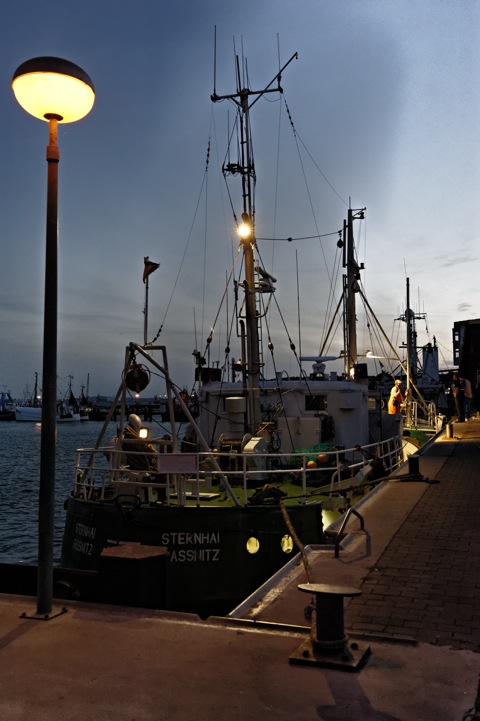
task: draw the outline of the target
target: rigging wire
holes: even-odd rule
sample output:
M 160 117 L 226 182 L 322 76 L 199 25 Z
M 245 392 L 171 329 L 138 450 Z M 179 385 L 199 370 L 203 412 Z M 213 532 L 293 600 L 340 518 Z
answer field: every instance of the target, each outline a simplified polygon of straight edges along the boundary
M 343 231 L 337 230 L 328 233 L 311 235 L 312 236 L 294 237 L 281 238 L 273 237 L 257 237 L 257 240 L 267 241 L 282 242 L 290 242 L 295 241 L 317 239 L 332 236 L 336 236 Z
M 185 245 L 180 264 L 168 302 L 158 331 L 151 343 L 153 345 L 162 332 L 176 290 L 186 257 L 190 242 L 192 238 L 193 231 L 199 208 L 201 199 L 206 185 L 210 158 L 211 139 L 209 134 L 207 149 L 205 167 L 200 189 L 195 207 L 194 213 Z
M 231 225 L 230 220 L 227 220 L 224 198 L 224 190 L 225 178 L 222 172 L 218 174 L 219 192 L 222 203 L 221 203 L 225 233 L 225 237 L 228 237 L 231 231 Z M 220 158 L 220 154 L 218 148 L 218 135 L 216 131 L 215 118 L 214 114 L 212 120 L 214 135 L 214 145 L 216 152 L 216 159 Z M 235 245 L 232 237 L 231 250 L 231 257 L 230 261 L 232 265 L 234 264 L 235 254 Z M 230 197 L 230 207 L 232 210 L 232 202 Z M 228 133 L 228 137 L 230 137 L 230 133 Z M 230 160 L 229 156 L 227 160 Z M 228 185 L 227 187 L 227 193 L 228 191 Z
M 277 141 L 277 153 L 276 162 L 275 183 L 274 204 L 273 227 L 273 236 L 276 237 L 276 230 L 277 208 L 278 200 L 279 180 L 280 158 L 280 145 L 282 121 L 282 104 L 278 103 L 279 111 L 278 118 Z M 274 259 L 275 255 L 274 251 L 275 249 L 273 244 L 272 246 L 271 268 L 274 269 Z
M 325 347 L 328 332 L 326 328 L 326 323 L 331 314 L 332 306 L 334 299 L 335 300 L 333 288 L 330 297 L 330 301 L 327 306 L 327 310 L 324 321 L 324 330 L 321 337 L 320 348 Z M 334 266 L 331 277 L 335 279 L 335 284 L 338 285 L 340 275 L 341 278 L 341 263 L 342 253 L 339 251 L 336 255 L 334 262 Z M 340 303 L 343 299 L 343 287 L 340 297 Z M 327 353 L 331 346 L 332 342 L 331 340 L 327 349 Z M 319 351 L 319 355 L 323 355 L 324 352 Z M 336 329 L 337 331 L 339 323 L 337 323 Z
M 298 143 L 299 137 L 289 108 L 284 95 L 283 99 L 290 124 L 293 134 L 301 169 L 312 214 L 315 226 L 318 232 L 318 226 L 314 209 L 311 195 L 306 176 L 305 167 Z M 323 331 L 322 335 L 324 336 L 326 332 L 326 324 L 335 300 L 335 288 L 332 275 L 327 261 L 323 244 L 319 236 L 321 251 L 330 285 L 326 307 Z M 329 184 L 324 173 L 319 169 L 317 163 L 315 165 L 332 190 L 334 190 L 330 183 Z M 313 160 L 310 154 L 308 153 L 309 157 Z M 306 149 L 302 142 L 303 147 Z
M 334 193 L 345 206 L 349 207 L 348 203 L 336 190 L 327 178 L 316 162 L 311 154 L 305 145 L 301 137 L 296 129 L 293 125 L 293 120 L 292 123 L 292 127 L 294 128 L 295 136 L 299 141 L 310 159 L 316 168 L 327 184 Z M 290 113 L 287 105 L 287 112 L 290 119 Z M 286 101 L 284 97 L 284 101 L 286 105 Z
M 299 151 L 297 139 L 297 132 L 288 106 L 285 97 L 283 97 L 287 114 L 293 133 L 298 156 L 306 190 L 315 226 L 318 231 L 318 226 L 314 209 L 311 195 L 306 176 L 305 168 L 301 154 Z M 320 245 L 327 273 L 330 277 L 328 270 L 328 266 L 322 242 Z M 318 234 L 319 238 L 320 234 Z
M 296 265 L 296 274 L 297 296 L 297 316 L 298 334 L 298 338 L 300 357 L 302 357 L 301 332 L 301 320 L 300 301 L 299 278 L 298 256 L 298 252 L 296 249 L 295 253 Z
M 206 354 L 214 333 L 216 329 L 218 319 L 222 310 L 224 301 L 228 296 L 228 290 L 234 273 L 235 267 L 239 258 L 241 258 L 243 264 L 243 256 L 241 253 L 241 243 L 238 247 L 236 257 L 228 275 L 222 295 L 220 303 L 211 328 L 209 336 L 206 342 L 204 357 Z
M 299 369 L 301 369 L 301 366 L 298 354 L 297 353 L 295 344 L 292 339 L 291 335 L 289 331 L 284 317 L 281 311 L 275 296 L 275 293 L 272 293 L 273 299 L 274 302 L 286 333 L 290 348 L 294 355 L 297 364 Z M 263 266 L 263 261 L 257 245 L 256 250 L 260 266 Z
M 227 145 L 227 149 L 222 167 L 222 173 L 233 218 L 236 226 L 239 227 L 239 222 L 236 214 L 235 207 L 228 182 L 228 176 L 231 174 L 235 174 L 240 171 L 236 169 L 240 167 L 240 162 L 234 163 L 230 163 L 230 154 L 234 133 L 236 133 L 237 143 L 237 159 L 241 157 L 241 150 L 239 136 L 239 124 L 240 110 L 236 105 L 236 116 L 235 121 L 232 126 L 232 130 L 229 134 Z M 254 193 L 255 183 L 253 183 L 252 198 L 253 208 L 254 206 Z
M 445 356 L 441 350 L 442 349 L 444 349 L 447 353 L 451 355 L 451 349 L 445 346 L 436 339 L 437 343 L 437 346 L 441 355 L 442 361 L 445 367 L 448 368 L 449 366 L 452 367 L 452 365 L 451 361 L 447 361 Z

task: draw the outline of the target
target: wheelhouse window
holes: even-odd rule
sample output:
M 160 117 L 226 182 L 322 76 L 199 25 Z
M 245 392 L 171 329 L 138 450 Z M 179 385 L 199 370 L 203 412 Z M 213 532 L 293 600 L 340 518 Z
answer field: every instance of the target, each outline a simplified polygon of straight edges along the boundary
M 325 395 L 305 395 L 305 410 L 318 412 L 319 411 L 325 411 L 327 404 L 327 400 Z

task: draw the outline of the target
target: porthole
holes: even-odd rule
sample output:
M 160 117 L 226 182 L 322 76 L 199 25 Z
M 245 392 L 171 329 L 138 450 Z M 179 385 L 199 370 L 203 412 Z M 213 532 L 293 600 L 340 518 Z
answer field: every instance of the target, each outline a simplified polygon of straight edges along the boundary
M 294 547 L 293 538 L 289 535 L 284 535 L 281 540 L 281 547 L 283 552 L 288 554 L 292 552 Z
M 257 553 L 258 552 L 260 547 L 260 543 L 258 539 L 254 537 L 250 537 L 247 541 L 246 546 L 248 553 L 252 554 L 252 555 Z

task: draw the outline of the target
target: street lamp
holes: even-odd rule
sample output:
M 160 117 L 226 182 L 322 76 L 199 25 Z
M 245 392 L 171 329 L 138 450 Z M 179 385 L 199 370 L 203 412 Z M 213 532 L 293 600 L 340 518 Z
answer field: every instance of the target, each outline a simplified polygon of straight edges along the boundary
M 12 89 L 19 104 L 30 114 L 49 123 L 49 142 L 46 155 L 48 166 L 47 191 L 45 278 L 44 305 L 43 386 L 40 467 L 37 607 L 36 618 L 52 618 L 55 478 L 57 338 L 58 210 L 58 165 L 59 161 L 58 134 L 58 123 L 74 122 L 86 116 L 92 108 L 95 98 L 93 83 L 87 74 L 78 66 L 68 61 L 53 57 L 40 57 L 26 61 L 17 68 L 12 79 Z

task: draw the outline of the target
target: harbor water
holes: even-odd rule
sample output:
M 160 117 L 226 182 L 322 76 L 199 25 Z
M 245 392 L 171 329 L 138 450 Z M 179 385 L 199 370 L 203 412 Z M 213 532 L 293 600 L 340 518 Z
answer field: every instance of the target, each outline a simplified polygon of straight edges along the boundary
M 0 563 L 37 564 L 38 532 L 38 509 L 41 424 L 5 421 L 0 424 Z M 75 475 L 75 449 L 93 447 L 104 423 L 94 421 L 60 423 L 57 426 L 55 500 L 54 564 L 59 565 L 65 516 L 64 503 L 73 486 Z M 107 443 L 116 435 L 117 425 L 110 422 L 103 442 Z M 151 426 L 153 433 L 169 432 L 167 427 L 154 422 Z

